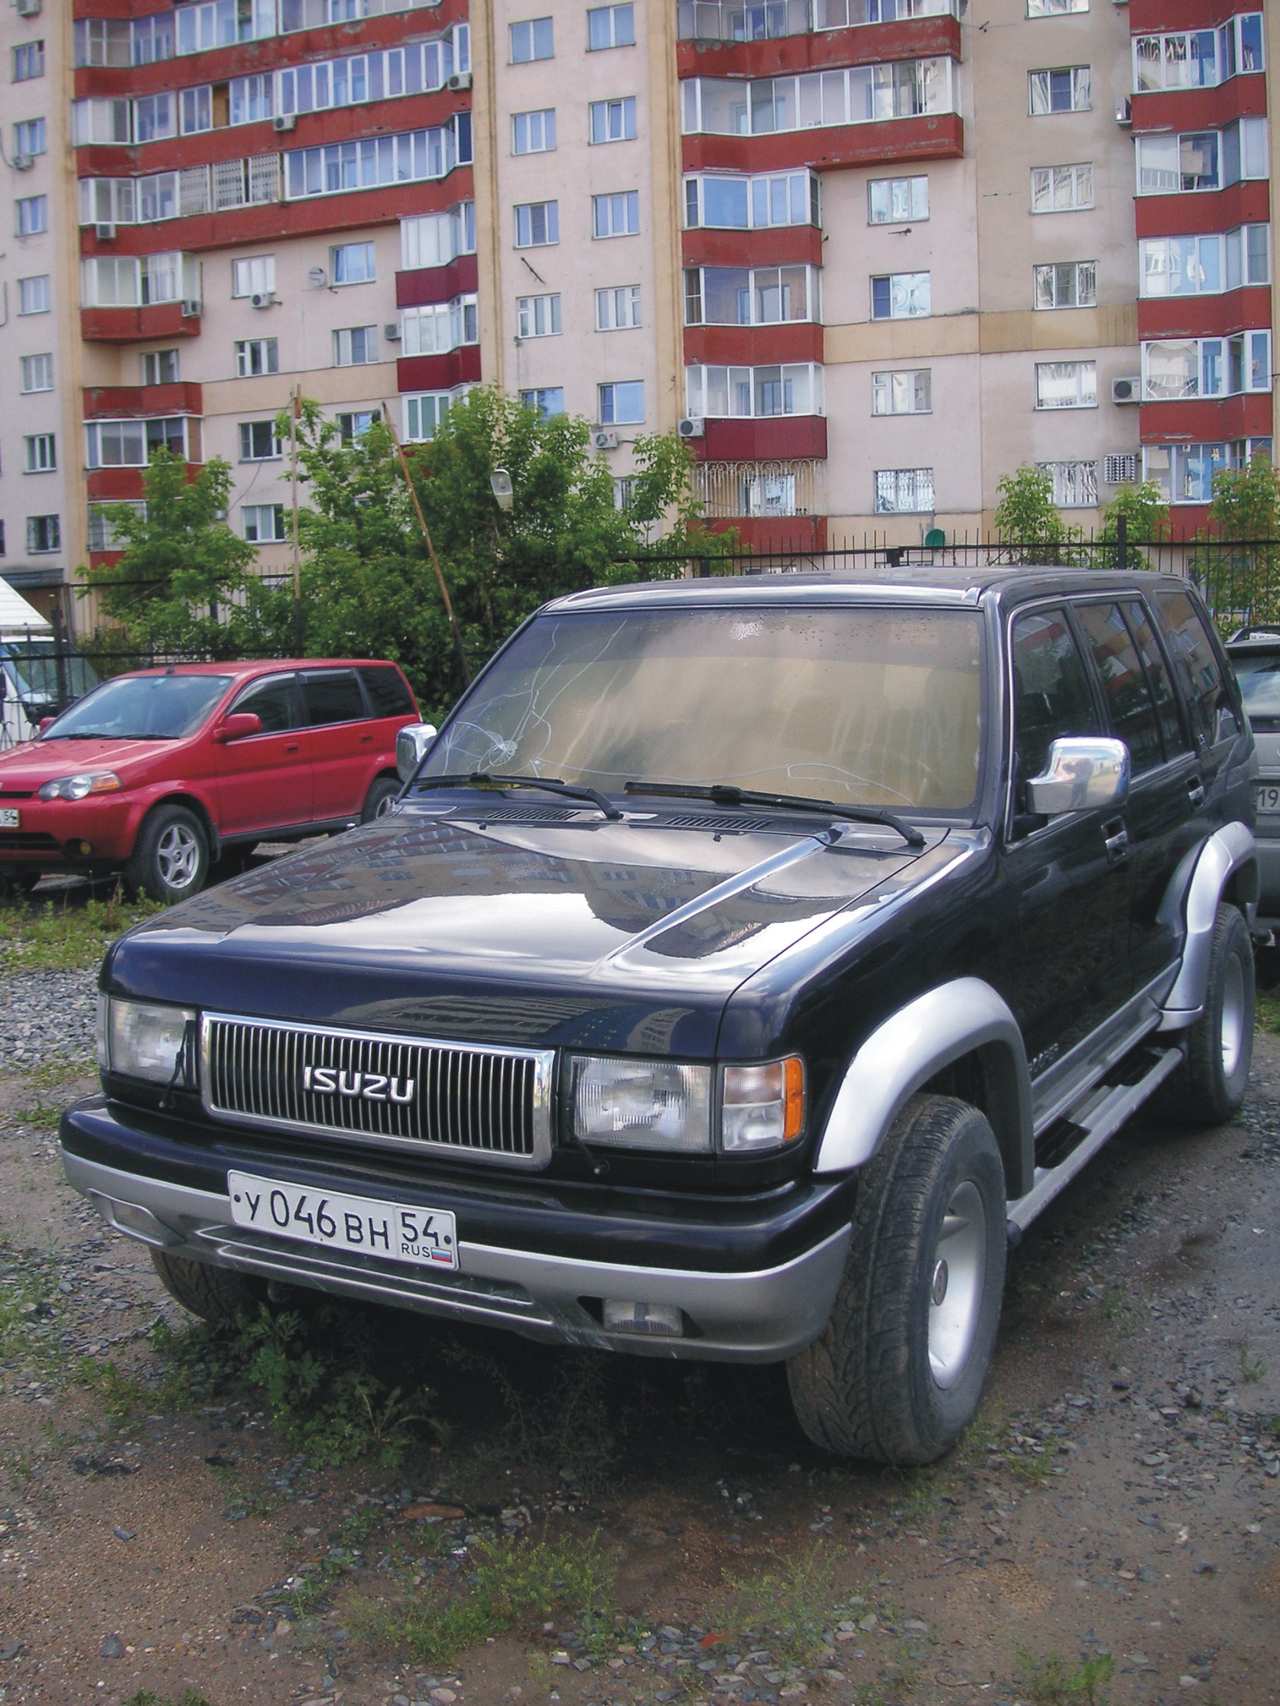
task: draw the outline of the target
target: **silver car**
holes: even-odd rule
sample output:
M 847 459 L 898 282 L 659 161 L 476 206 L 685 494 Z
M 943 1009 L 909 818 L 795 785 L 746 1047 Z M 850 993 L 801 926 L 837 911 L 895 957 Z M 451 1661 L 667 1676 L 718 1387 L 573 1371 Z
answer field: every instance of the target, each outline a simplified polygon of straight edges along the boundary
M 1261 888 L 1257 917 L 1258 928 L 1280 931 L 1280 623 L 1273 627 L 1251 627 L 1238 630 L 1227 643 L 1227 652 L 1240 684 L 1244 704 L 1254 733 L 1259 766 L 1255 789 L 1257 817 L 1255 833 Z

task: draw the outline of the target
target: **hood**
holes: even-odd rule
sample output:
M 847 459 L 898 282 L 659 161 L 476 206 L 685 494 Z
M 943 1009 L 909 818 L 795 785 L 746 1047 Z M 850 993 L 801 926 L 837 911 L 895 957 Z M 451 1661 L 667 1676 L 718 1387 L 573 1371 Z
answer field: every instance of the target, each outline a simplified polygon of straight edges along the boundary
M 832 830 L 820 819 L 808 834 L 784 822 L 741 832 L 670 826 L 667 814 L 635 814 L 616 822 L 574 812 L 574 822 L 504 823 L 497 805 L 491 822 L 413 807 L 265 867 L 148 920 L 124 938 L 108 964 L 112 989 L 234 1011 L 473 1040 L 591 1042 L 598 1047 L 652 1047 L 710 1053 L 722 1003 L 743 980 L 874 888 L 881 894 L 931 858 L 947 832 L 934 831 L 926 850 L 909 849 L 892 830 L 846 823 Z
M 94 737 L 82 739 L 31 740 L 21 743 L 0 756 L 0 791 L 34 790 L 48 780 L 89 770 L 111 770 L 125 777 L 139 770 L 160 754 L 172 755 L 184 743 L 176 740 L 132 739 Z

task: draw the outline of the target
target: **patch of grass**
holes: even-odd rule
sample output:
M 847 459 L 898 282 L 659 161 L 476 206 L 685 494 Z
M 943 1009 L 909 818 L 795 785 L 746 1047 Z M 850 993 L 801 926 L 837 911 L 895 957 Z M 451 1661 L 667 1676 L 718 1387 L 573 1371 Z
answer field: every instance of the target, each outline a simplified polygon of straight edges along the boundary
M 818 1544 L 780 1569 L 749 1578 L 730 1580 L 731 1597 L 723 1608 L 722 1624 L 738 1638 L 759 1637 L 758 1645 L 768 1647 L 783 1659 L 805 1662 L 824 1645 L 825 1635 L 839 1615 L 835 1589 L 835 1558 L 831 1551 Z
M 1137 1309 L 1132 1297 L 1120 1286 L 1110 1286 L 1104 1295 L 1101 1306 L 1103 1319 L 1126 1327 L 1136 1318 Z
M 1280 1032 L 1280 991 L 1258 989 L 1256 993 L 1255 1015 L 1258 1028 L 1271 1032 Z
M 1262 1380 L 1267 1372 L 1267 1364 L 1263 1359 L 1252 1352 L 1247 1342 L 1241 1342 L 1239 1356 L 1241 1379 L 1246 1384 L 1254 1384 Z
M 1049 1480 L 1056 1452 L 1052 1442 L 1044 1442 L 1033 1452 L 1022 1455 L 1007 1454 L 1005 1460 L 1006 1466 L 1015 1477 L 1032 1486 L 1042 1486 Z
M 124 1706 L 212 1706 L 206 1697 L 191 1689 L 185 1689 L 179 1697 L 162 1697 L 149 1690 L 139 1690 L 125 1701 Z
M 52 1272 L 33 1257 L 33 1264 L 26 1273 L 7 1278 L 0 1290 L 0 1364 L 11 1363 L 47 1376 L 58 1367 L 61 1360 L 57 1339 L 59 1324 L 56 1289 Z
M 327 1555 L 313 1566 L 299 1574 L 296 1584 L 288 1595 L 295 1617 L 306 1618 L 319 1610 L 328 1600 L 337 1584 L 360 1563 L 363 1549 L 369 1538 L 386 1521 L 386 1513 L 380 1506 L 364 1507 L 347 1515 L 332 1537 Z
M 110 1420 L 117 1426 L 123 1425 L 146 1411 L 158 1408 L 156 1391 L 137 1378 L 128 1374 L 110 1359 L 81 1356 L 75 1366 L 75 1377 L 79 1385 L 97 1398 Z
M 555 1614 L 578 1618 L 590 1636 L 612 1625 L 613 1569 L 594 1536 L 590 1541 L 533 1542 L 499 1538 L 476 1548 L 472 1575 L 459 1595 L 442 1601 L 411 1599 L 392 1604 L 363 1597 L 344 1608 L 344 1622 L 357 1642 L 376 1651 L 399 1654 L 417 1664 L 435 1666 L 449 1662 L 457 1654 L 526 1620 Z
M 127 901 L 119 888 L 106 898 L 48 900 L 41 908 L 12 904 L 0 906 L 0 971 L 82 969 L 96 967 L 109 943 L 134 924 L 162 909 L 160 904 L 149 899 Z
M 14 1110 L 10 1117 L 14 1125 L 55 1132 L 59 1126 L 63 1105 L 62 1101 L 52 1102 L 41 1100 L 34 1104 Z
M 1056 1653 L 1037 1659 L 1024 1652 L 1019 1655 L 1018 1681 L 1035 1706 L 1106 1706 L 1107 1696 L 1104 1691 L 1113 1674 L 1114 1662 L 1110 1654 L 1095 1654 L 1073 1666 Z

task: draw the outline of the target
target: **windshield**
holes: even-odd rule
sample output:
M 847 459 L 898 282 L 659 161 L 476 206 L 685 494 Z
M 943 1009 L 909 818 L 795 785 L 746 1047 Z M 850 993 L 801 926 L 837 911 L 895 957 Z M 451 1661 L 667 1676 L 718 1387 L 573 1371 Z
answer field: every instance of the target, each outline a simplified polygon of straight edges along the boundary
M 100 737 L 109 738 L 179 738 L 195 729 L 232 680 L 224 675 L 169 674 L 156 676 L 125 676 L 104 683 L 61 716 L 44 732 L 43 739 Z
M 1231 659 L 1241 690 L 1245 707 L 1251 718 L 1280 718 L 1280 651 L 1272 653 L 1260 652 L 1233 655 Z
M 86 658 L 63 649 L 60 658 L 57 643 L 50 638 L 13 641 L 0 647 L 0 656 L 17 696 L 27 703 L 54 706 L 81 697 L 97 684 L 98 676 Z
M 534 621 L 499 658 L 452 717 L 429 753 L 423 776 L 474 771 L 551 776 L 616 792 L 629 780 L 734 784 L 746 788 L 820 796 L 844 804 L 965 811 L 977 796 L 982 710 L 980 620 L 976 612 L 849 605 L 808 609 L 676 609 L 548 615 Z

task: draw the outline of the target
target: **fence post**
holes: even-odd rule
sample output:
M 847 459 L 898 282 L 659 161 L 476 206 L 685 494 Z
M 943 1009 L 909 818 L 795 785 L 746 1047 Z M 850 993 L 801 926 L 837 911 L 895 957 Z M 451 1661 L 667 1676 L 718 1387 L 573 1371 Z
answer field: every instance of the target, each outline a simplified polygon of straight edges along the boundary
M 65 706 L 70 700 L 68 681 L 68 641 L 62 597 L 58 595 L 54 602 L 52 612 L 55 664 L 59 708 Z
M 1117 516 L 1116 537 L 1116 567 L 1121 572 L 1127 571 L 1128 563 L 1127 532 L 1127 516 L 1123 512 Z

